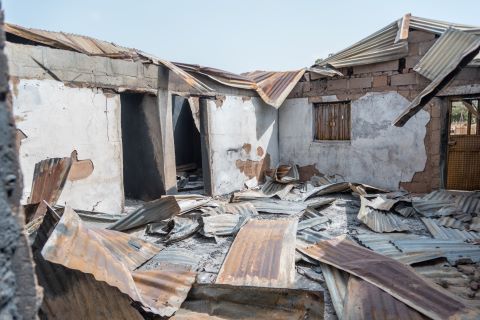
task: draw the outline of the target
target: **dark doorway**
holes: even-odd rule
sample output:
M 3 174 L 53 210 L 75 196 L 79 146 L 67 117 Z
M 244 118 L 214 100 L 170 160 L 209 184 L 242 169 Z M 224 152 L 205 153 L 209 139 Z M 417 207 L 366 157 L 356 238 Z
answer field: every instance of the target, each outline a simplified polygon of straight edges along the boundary
M 480 99 L 467 97 L 452 100 L 450 106 L 449 115 L 449 128 L 447 166 L 447 178 L 446 185 L 447 189 L 466 190 L 476 190 L 480 189 L 480 132 L 479 109 Z
M 157 106 L 155 97 L 134 93 L 121 93 L 121 121 L 122 137 L 123 159 L 124 192 L 126 198 L 142 200 L 147 201 L 159 198 L 165 192 L 157 162 L 155 142 L 160 134 L 160 126 Z
M 194 104 L 198 101 L 188 99 L 174 95 L 173 98 L 172 118 L 174 131 L 174 139 L 177 179 L 177 187 L 179 191 L 193 191 L 202 192 L 203 188 L 202 156 L 201 147 L 201 138 L 199 130 L 200 124 L 200 116 L 198 112 L 198 105 L 192 107 L 190 103 Z

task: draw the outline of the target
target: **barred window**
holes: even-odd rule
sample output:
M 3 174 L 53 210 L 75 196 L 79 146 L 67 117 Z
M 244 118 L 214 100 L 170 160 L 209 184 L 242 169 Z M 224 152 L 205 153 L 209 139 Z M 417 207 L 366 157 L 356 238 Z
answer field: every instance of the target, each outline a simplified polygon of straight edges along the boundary
M 314 140 L 350 140 L 351 123 L 350 110 L 351 109 L 350 102 L 336 102 L 332 103 L 320 103 L 314 104 L 314 123 L 315 133 Z

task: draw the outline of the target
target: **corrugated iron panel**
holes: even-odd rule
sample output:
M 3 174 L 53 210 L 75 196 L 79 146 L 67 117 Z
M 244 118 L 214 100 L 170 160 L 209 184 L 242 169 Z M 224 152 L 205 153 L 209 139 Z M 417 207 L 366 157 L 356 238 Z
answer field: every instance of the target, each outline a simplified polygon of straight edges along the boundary
M 412 205 L 415 210 L 422 215 L 428 217 L 433 217 L 446 216 L 458 211 L 458 210 L 455 204 L 455 197 L 451 194 L 443 190 L 437 190 L 428 194 L 421 198 L 416 199 L 412 199 Z
M 159 265 L 167 264 L 168 263 L 176 265 L 188 266 L 191 270 L 197 270 L 198 265 L 201 259 L 201 256 L 191 250 L 183 248 L 168 247 L 164 249 L 153 258 L 155 269 Z
M 219 215 L 215 215 L 202 217 L 203 225 L 203 234 L 208 237 L 221 236 L 231 235 L 237 232 L 240 228 L 246 221 L 245 219 L 240 220 L 242 216 L 235 214 L 221 214 Z
M 250 203 L 255 207 L 258 212 L 277 214 L 293 215 L 304 211 L 307 207 L 306 205 L 300 202 L 294 202 L 290 201 L 280 200 L 269 198 L 260 199 L 250 200 Z
M 54 205 L 60 196 L 61 192 L 66 181 L 72 164 L 72 160 L 68 157 L 63 158 L 52 158 L 41 161 L 35 164 L 34 172 L 31 191 L 28 201 L 28 203 L 33 204 L 40 203 L 31 217 L 27 217 L 27 221 L 38 218 L 46 212 L 46 203 Z
M 465 223 L 461 221 L 451 217 L 440 217 L 442 218 L 438 219 L 438 223 L 443 226 L 448 228 L 452 228 L 462 230 L 466 229 L 465 228 Z
M 371 230 L 378 232 L 385 232 L 406 231 L 409 229 L 407 225 L 404 224 L 401 217 L 393 213 L 373 209 L 369 205 L 370 201 L 365 198 L 361 195 L 361 206 L 357 218 L 368 226 Z
M 134 300 L 140 302 L 145 310 L 163 316 L 171 316 L 180 306 L 181 302 L 185 299 L 190 288 L 195 279 L 196 273 L 177 265 L 168 266 L 162 266 L 162 270 L 131 271 L 152 257 L 154 253 L 158 253 L 161 249 L 146 242 L 123 233 L 108 230 L 85 227 L 80 219 L 72 209 L 67 206 L 60 221 L 55 228 L 42 250 L 42 256 L 50 262 L 60 264 L 68 268 L 77 270 L 93 275 L 97 281 L 102 281 L 117 288 Z
M 119 231 L 123 231 L 143 226 L 150 223 L 165 220 L 179 214 L 181 210 L 174 196 L 162 196 L 164 197 L 145 203 L 136 210 L 130 213 L 110 226 L 109 229 Z
M 471 231 L 475 231 L 479 232 L 480 230 L 480 217 L 473 217 L 470 225 L 469 228 Z
M 334 308 L 338 319 L 342 320 L 346 318 L 344 318 L 344 309 L 345 299 L 347 291 L 347 287 L 350 276 L 347 272 L 341 270 L 330 266 L 328 264 L 320 263 L 321 268 L 332 302 Z
M 238 233 L 227 255 L 216 280 L 216 283 L 223 284 L 264 287 L 287 288 L 292 285 L 295 277 L 295 238 L 298 220 L 296 219 L 279 219 L 275 220 L 250 220 Z
M 294 289 L 283 289 L 218 285 L 200 285 L 196 284 L 192 289 L 187 299 L 182 306 L 172 318 L 176 320 L 209 319 L 263 319 L 267 320 L 278 319 L 284 320 L 297 319 L 322 319 L 324 314 L 324 305 L 323 292 L 318 292 Z
M 301 240 L 307 244 L 314 244 L 320 241 L 321 241 L 329 239 L 331 238 L 323 232 L 317 231 L 310 228 L 311 229 L 308 229 L 302 230 L 297 233 L 297 240 Z
M 319 62 L 316 66 L 323 66 L 330 65 L 336 68 L 347 67 L 381 62 L 393 60 L 405 57 L 408 53 L 408 43 L 405 41 L 395 43 L 401 20 L 398 20 L 347 48 Z
M 439 224 L 438 220 L 434 219 L 425 218 L 421 218 L 421 219 L 427 228 L 434 238 L 438 239 L 451 240 L 458 240 L 462 241 L 480 239 L 480 233 L 472 231 L 464 231 L 456 229 L 448 228 L 444 227 Z
M 285 199 L 285 198 L 289 192 L 293 189 L 295 185 L 293 184 L 279 183 L 272 180 L 267 180 L 269 181 L 266 181 L 261 190 L 265 195 L 270 196 L 277 196 L 281 199 Z
M 422 239 L 417 240 L 393 240 L 394 245 L 404 253 L 427 252 L 439 251 L 443 253 L 443 255 L 450 263 L 455 264 L 459 261 L 465 261 L 480 262 L 480 246 L 468 244 L 455 240 Z
M 327 217 L 319 216 L 321 217 L 316 217 L 304 220 L 300 222 L 299 222 L 297 230 L 302 230 L 314 227 L 320 224 L 323 224 L 330 221 L 331 220 Z
M 359 246 L 346 239 L 336 239 L 323 241 L 309 247 L 298 249 L 312 258 L 353 274 L 389 293 L 397 299 L 425 315 L 434 319 L 446 319 L 453 317 L 471 316 L 475 312 L 462 302 L 455 299 L 439 288 L 432 286 L 409 267 L 392 259 Z
M 480 45 L 480 37 L 476 35 L 452 29 L 447 29 L 422 58 L 414 68 L 416 72 L 431 80 L 435 79 L 444 74 L 445 74 L 445 70 L 451 70 L 453 65 L 457 65 L 462 57 L 474 50 Z
M 424 106 L 438 92 L 447 85 L 452 78 L 459 73 L 462 68 L 472 61 L 472 59 L 480 52 L 480 37 L 457 30 L 452 29 L 448 29 L 435 43 L 414 69 L 418 72 L 426 75 L 432 78 L 432 82 L 419 94 L 413 100 L 410 104 L 393 123 L 397 126 L 402 126 Z
M 278 109 L 283 103 L 298 82 L 303 76 L 306 70 L 305 68 L 299 70 L 282 72 L 278 72 L 256 71 L 243 74 L 243 75 L 251 80 L 256 86 L 256 91 L 266 103 Z
M 423 315 L 392 296 L 383 290 L 372 284 L 355 276 L 351 276 L 348 282 L 347 292 L 344 307 L 343 319 L 356 320 L 362 320 L 366 319 L 373 320 L 396 319 L 408 319 L 412 320 L 429 319 Z

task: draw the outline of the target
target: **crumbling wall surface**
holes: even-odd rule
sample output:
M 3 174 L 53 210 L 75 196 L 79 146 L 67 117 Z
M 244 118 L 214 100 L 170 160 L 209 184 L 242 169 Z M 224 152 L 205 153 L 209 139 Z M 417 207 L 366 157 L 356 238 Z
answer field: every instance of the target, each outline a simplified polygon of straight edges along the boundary
M 17 125 L 26 137 L 21 142 L 20 152 L 21 166 L 24 177 L 24 189 L 22 202 L 26 202 L 30 192 L 35 164 L 47 158 L 60 157 L 68 157 L 76 149 L 79 160 L 90 159 L 93 164 L 93 172 L 85 178 L 75 181 L 67 180 L 57 204 L 67 204 L 78 209 L 111 213 L 120 213 L 123 207 L 122 151 L 119 95 L 105 92 L 101 89 L 81 88 L 68 87 L 61 82 L 50 80 L 22 80 L 12 84 L 14 113 Z
M 209 151 L 211 162 L 210 168 L 211 172 L 212 190 L 213 195 L 219 195 L 243 189 L 245 181 L 255 178 L 260 181 L 263 176 L 263 170 L 278 163 L 278 113 L 276 109 L 265 104 L 260 98 L 254 97 L 228 96 L 221 96 L 214 100 L 209 100 L 207 104 L 208 111 Z
M 319 171 L 328 174 L 339 174 L 349 181 L 365 183 L 384 188 L 397 189 L 401 181 L 411 181 L 415 172 L 424 170 L 426 162 L 426 152 L 424 142 L 426 131 L 426 126 L 430 119 L 429 113 L 424 111 L 420 112 L 402 128 L 398 128 L 391 125 L 391 121 L 402 112 L 410 102 L 397 92 L 387 92 L 383 93 L 368 93 L 357 99 L 351 101 L 351 141 L 314 141 L 313 124 L 313 104 L 306 98 L 288 99 L 279 111 L 279 135 L 280 163 L 296 163 L 300 165 L 306 165 L 314 163 Z
M 4 37 L 3 28 L 3 12 L 0 12 L 0 62 L 0 223 L 0 319 L 34 319 L 38 308 L 37 289 L 30 248 L 22 231 L 23 221 L 23 215 L 19 209 L 19 204 L 22 186 L 21 174 L 19 168 L 15 139 L 16 135 L 14 122 L 8 90 L 8 76 L 7 59 L 3 52 Z

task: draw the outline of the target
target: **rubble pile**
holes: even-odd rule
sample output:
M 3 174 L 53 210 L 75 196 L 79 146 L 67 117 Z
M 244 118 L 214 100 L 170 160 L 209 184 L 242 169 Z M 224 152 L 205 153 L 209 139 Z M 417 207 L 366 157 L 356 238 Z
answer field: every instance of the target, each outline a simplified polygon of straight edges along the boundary
M 284 165 L 266 172 L 267 180 L 262 186 L 215 198 L 192 194 L 165 196 L 153 201 L 138 204 L 133 210 L 123 215 L 113 215 L 76 211 L 69 207 L 50 206 L 46 197 L 25 228 L 30 236 L 40 284 L 45 288 L 41 313 L 51 319 L 69 317 L 130 319 L 134 318 L 211 319 L 378 319 L 390 318 L 417 319 L 478 318 L 480 313 L 480 245 L 480 193 L 439 190 L 426 195 L 414 195 L 403 191 L 391 192 L 360 183 L 343 181 L 341 177 L 323 175 L 310 166 Z

